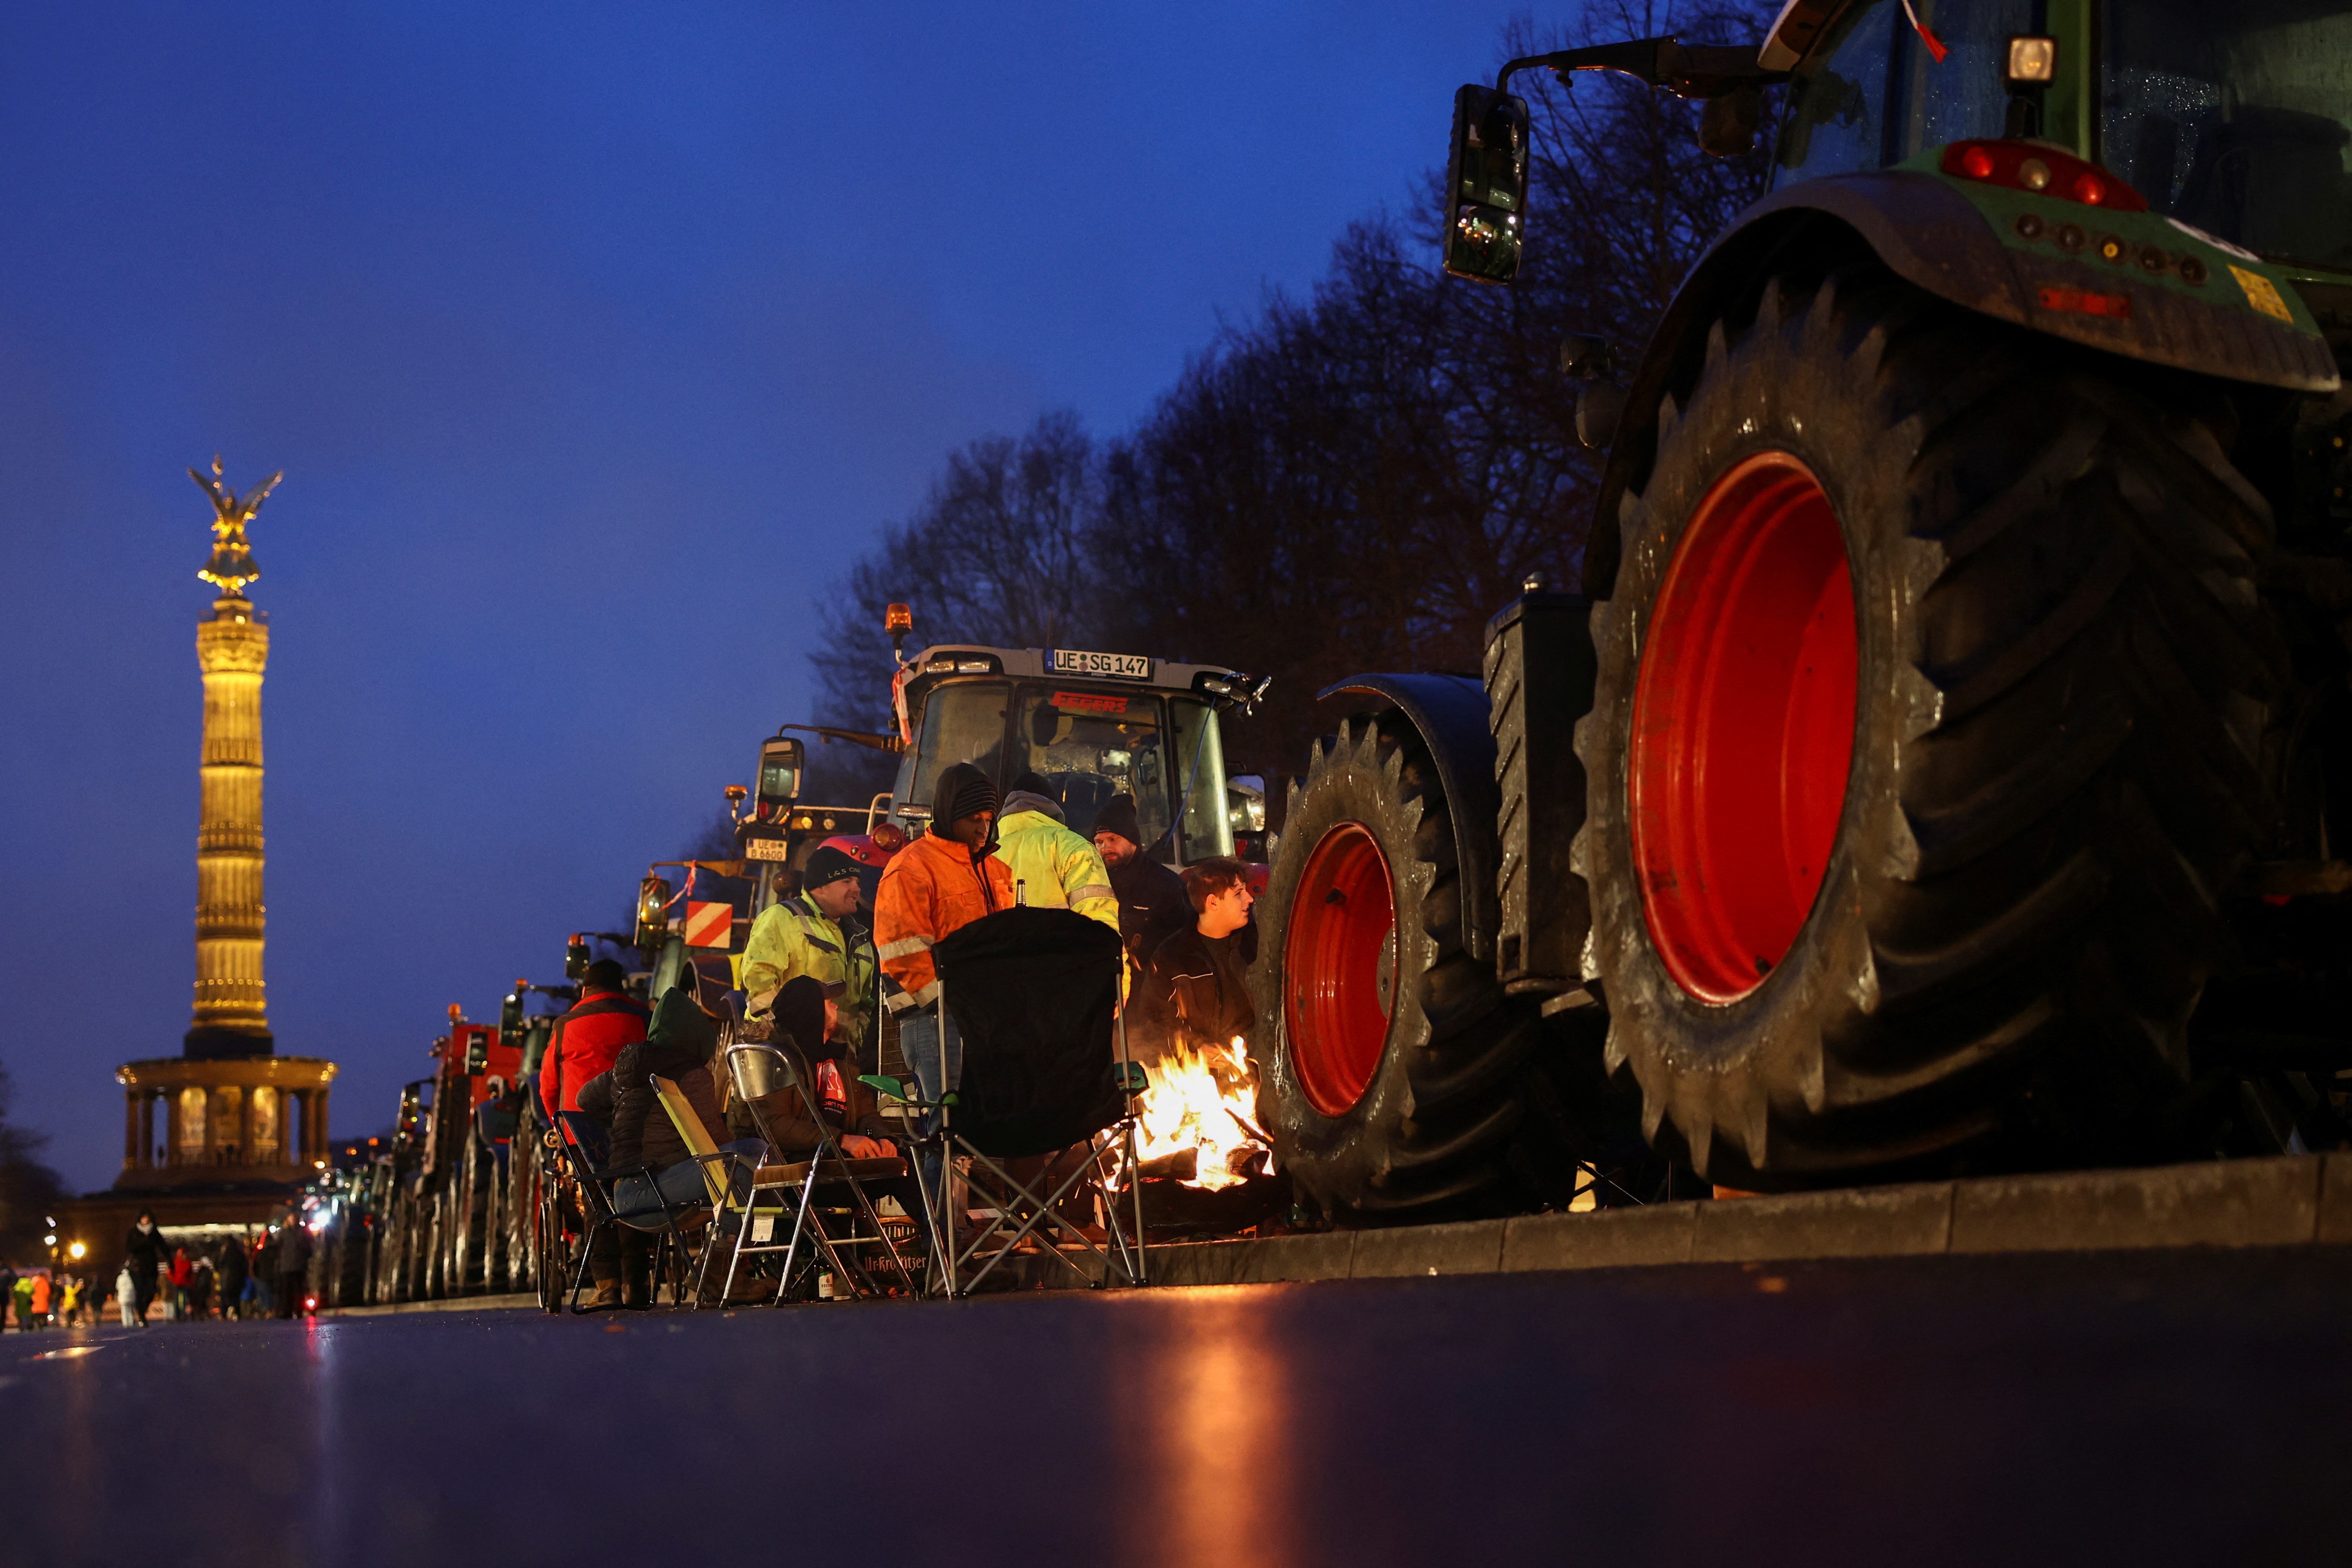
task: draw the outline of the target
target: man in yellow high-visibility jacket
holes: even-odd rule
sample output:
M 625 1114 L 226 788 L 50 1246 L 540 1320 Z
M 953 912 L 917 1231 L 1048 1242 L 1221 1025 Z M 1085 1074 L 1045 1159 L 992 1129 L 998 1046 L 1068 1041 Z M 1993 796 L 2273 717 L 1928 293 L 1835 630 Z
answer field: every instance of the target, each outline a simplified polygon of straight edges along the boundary
M 876 1008 L 877 964 L 870 932 L 856 919 L 861 891 L 856 860 L 827 844 L 813 851 L 803 870 L 803 892 L 761 912 L 754 921 L 743 955 L 740 982 L 751 1017 L 764 1017 L 776 993 L 789 979 L 810 975 L 829 988 L 841 987 L 835 1037 L 863 1047 Z
M 1024 773 L 1003 800 L 998 819 L 999 856 L 1015 879 L 1016 898 L 1033 907 L 1066 907 L 1119 931 L 1119 909 L 1104 862 L 1092 843 L 1067 827 L 1061 806 L 1049 795 L 1047 783 L 1034 773 Z

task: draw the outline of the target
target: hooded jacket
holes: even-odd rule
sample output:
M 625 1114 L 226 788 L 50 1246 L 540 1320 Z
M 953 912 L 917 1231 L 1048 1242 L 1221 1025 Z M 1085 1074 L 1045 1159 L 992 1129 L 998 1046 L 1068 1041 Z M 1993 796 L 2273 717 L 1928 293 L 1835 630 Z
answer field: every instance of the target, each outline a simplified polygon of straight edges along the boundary
M 877 900 L 874 936 L 883 975 L 886 1002 L 894 1014 L 929 1005 L 938 995 L 937 973 L 929 949 L 957 930 L 1013 903 L 1013 873 L 986 846 L 977 851 L 939 835 L 936 829 L 915 839 L 893 857 L 884 870 Z
M 625 1174 L 644 1163 L 658 1172 L 690 1157 L 687 1145 L 658 1100 L 650 1080 L 656 1075 L 676 1082 L 714 1144 L 729 1140 L 709 1065 L 717 1047 L 717 1026 L 682 985 L 663 994 L 645 1038 L 623 1047 L 612 1069 L 611 1152 L 607 1170 Z
M 1061 807 L 1046 796 L 1017 789 L 1005 796 L 999 819 L 1000 854 L 1014 881 L 1017 895 L 1032 907 L 1068 908 L 1118 931 L 1119 907 L 1102 858 L 1090 841 L 1067 827 Z

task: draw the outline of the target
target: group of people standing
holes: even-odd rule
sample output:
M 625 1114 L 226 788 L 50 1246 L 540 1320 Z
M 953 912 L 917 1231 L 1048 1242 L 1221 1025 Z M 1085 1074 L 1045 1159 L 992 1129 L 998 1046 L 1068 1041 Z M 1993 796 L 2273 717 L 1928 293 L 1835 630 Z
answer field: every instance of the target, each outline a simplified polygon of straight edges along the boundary
M 297 1205 L 289 1203 L 259 1233 L 221 1237 L 210 1244 L 173 1243 L 155 1223 L 152 1213 L 142 1213 L 126 1236 L 123 1258 L 111 1300 L 122 1327 L 146 1326 L 159 1304 L 167 1321 L 293 1316 L 308 1300 L 308 1277 L 314 1249 L 311 1233 Z

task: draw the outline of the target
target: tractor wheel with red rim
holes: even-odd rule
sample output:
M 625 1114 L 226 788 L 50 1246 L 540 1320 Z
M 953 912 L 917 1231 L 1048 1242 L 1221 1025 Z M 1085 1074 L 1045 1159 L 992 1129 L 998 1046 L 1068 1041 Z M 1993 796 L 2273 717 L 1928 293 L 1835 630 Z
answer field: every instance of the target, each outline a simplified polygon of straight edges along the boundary
M 1609 1063 L 1638 1078 L 1652 1143 L 1723 1184 L 1752 1190 L 1997 1164 L 2163 1157 L 2190 1089 L 2187 1025 L 2226 951 L 2220 892 L 2270 832 L 2257 742 L 2284 672 L 2280 640 L 2255 591 L 2272 519 L 2203 421 L 2211 389 L 1949 309 L 1874 269 L 1801 288 L 1768 283 L 1751 320 L 1716 322 L 1683 387 L 1661 405 L 1654 461 L 1621 510 L 1622 566 L 1591 620 L 1600 666 L 1594 709 L 1577 731 L 1590 792 L 1573 864 L 1592 889 L 1591 964 L 1610 1012 Z
M 1444 791 L 1421 736 L 1398 713 L 1353 717 L 1316 747 L 1306 779 L 1292 785 L 1277 855 L 1259 910 L 1260 950 L 1251 978 L 1259 1019 L 1260 1114 L 1296 1192 L 1336 1218 L 1383 1218 L 1459 1211 L 1512 1184 L 1511 1142 L 1524 1113 L 1517 1076 L 1536 1037 L 1527 1008 L 1503 996 L 1493 968 L 1465 952 L 1454 831 Z

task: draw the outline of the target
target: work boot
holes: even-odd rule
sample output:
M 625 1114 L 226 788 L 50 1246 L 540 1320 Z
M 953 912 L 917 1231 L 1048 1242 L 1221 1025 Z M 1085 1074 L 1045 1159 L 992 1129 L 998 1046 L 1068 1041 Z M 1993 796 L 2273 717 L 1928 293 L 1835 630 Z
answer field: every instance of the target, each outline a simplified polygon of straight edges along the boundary
M 621 1281 L 614 1279 L 599 1279 L 594 1283 L 594 1295 L 582 1310 L 597 1311 L 618 1309 L 623 1305 Z
M 650 1310 L 654 1304 L 654 1288 L 648 1269 L 640 1267 L 629 1269 L 618 1292 L 622 1299 L 617 1304 L 630 1310 Z

